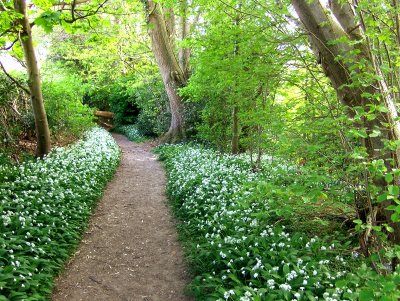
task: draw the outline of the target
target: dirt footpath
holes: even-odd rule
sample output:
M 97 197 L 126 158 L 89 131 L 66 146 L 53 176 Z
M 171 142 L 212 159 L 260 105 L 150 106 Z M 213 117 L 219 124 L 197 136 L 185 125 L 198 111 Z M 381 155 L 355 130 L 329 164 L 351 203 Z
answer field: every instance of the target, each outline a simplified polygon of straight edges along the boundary
M 113 180 L 108 184 L 104 196 L 100 202 L 93 216 L 88 230 L 75 255 L 57 281 L 52 297 L 53 301 L 69 300 L 112 301 L 116 300 L 133 301 L 156 301 L 171 300 L 175 301 L 192 300 L 183 293 L 188 282 L 188 274 L 183 259 L 182 251 L 178 242 L 174 221 L 168 208 L 164 191 L 166 182 L 164 172 L 156 158 L 150 151 L 150 147 L 147 143 L 136 144 L 128 141 L 124 136 L 115 133 L 114 137 L 122 149 L 122 161 Z

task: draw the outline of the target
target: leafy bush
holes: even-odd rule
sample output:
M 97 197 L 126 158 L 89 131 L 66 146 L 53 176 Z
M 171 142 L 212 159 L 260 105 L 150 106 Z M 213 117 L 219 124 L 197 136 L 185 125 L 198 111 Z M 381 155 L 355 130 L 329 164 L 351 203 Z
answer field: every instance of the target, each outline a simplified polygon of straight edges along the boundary
M 139 108 L 137 107 L 136 100 L 134 96 L 130 95 L 130 92 L 127 87 L 125 82 L 119 83 L 121 82 L 117 82 L 112 86 L 109 97 L 110 105 L 110 109 L 114 114 L 114 120 L 116 124 L 120 125 L 131 124 L 136 122 L 139 112 Z M 122 78 L 126 81 L 128 79 Z
M 122 126 L 116 127 L 114 131 L 118 132 L 124 135 L 131 141 L 137 142 L 141 142 L 145 140 L 145 138 L 142 134 L 138 129 L 136 125 L 126 125 Z
M 192 284 L 192 291 L 198 300 L 237 300 L 241 301 L 276 300 L 396 300 L 400 294 L 395 288 L 400 285 L 400 276 L 398 271 L 385 277 L 377 274 L 365 265 L 361 265 L 356 257 L 360 257 L 357 252 L 353 252 L 347 239 L 342 233 L 337 232 L 329 236 L 312 236 L 295 228 L 284 226 L 288 223 L 282 215 L 277 218 L 277 205 L 271 201 L 274 195 L 265 195 L 265 190 L 258 190 L 259 183 L 266 182 L 281 183 L 284 191 L 286 176 L 281 173 L 295 174 L 297 169 L 281 161 L 264 160 L 263 165 L 264 172 L 258 173 L 252 172 L 250 162 L 239 156 L 225 156 L 197 146 L 161 146 L 157 151 L 165 162 L 168 173 L 168 190 L 175 212 L 181 220 L 180 230 L 186 247 L 187 254 L 196 277 Z
M 59 76 L 54 80 L 48 80 L 43 83 L 43 94 L 45 101 L 46 112 L 48 117 L 49 126 L 54 136 L 58 136 L 62 133 L 75 136 L 79 136 L 83 132 L 93 126 L 93 110 L 87 106 L 82 104 L 83 95 L 84 95 L 82 84 L 77 77 L 71 75 Z
M 137 103 L 140 109 L 140 112 L 136 123 L 140 131 L 147 136 L 158 136 L 163 134 L 167 131 L 170 124 L 170 116 L 168 99 L 162 83 L 158 77 L 149 78 L 148 82 L 136 82 L 131 88 L 133 93 L 135 93 Z
M 97 200 L 101 196 L 104 186 L 112 176 L 119 162 L 119 148 L 113 139 L 105 130 L 94 128 L 86 133 L 85 138 L 68 148 L 56 148 L 43 160 L 26 162 L 18 166 L 0 166 L 0 206 L 2 213 L 0 220 L 0 300 L 44 300 L 48 298 L 51 292 L 53 278 L 60 270 L 73 249 L 78 242 Z
M 117 127 L 123 125 L 136 124 L 142 134 L 148 136 L 160 135 L 164 133 L 168 130 L 170 119 L 170 115 L 168 111 L 168 100 L 162 83 L 159 76 L 150 76 L 145 80 L 134 75 L 130 75 L 119 78 L 113 83 L 103 87 L 97 88 L 89 93 L 85 97 L 85 103 L 94 106 L 98 105 L 100 109 L 113 111 L 114 115 L 114 122 Z

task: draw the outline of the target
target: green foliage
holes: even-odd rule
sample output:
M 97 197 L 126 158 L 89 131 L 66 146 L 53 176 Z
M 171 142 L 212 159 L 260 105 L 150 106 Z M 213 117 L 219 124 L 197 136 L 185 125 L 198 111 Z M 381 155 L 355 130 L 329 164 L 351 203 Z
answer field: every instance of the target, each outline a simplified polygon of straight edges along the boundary
M 143 14 L 134 13 L 143 8 L 135 2 L 129 3 L 116 1 L 108 4 L 122 15 L 115 15 L 115 20 L 105 23 L 101 28 L 97 28 L 84 33 L 80 31 L 67 35 L 57 28 L 50 37 L 51 49 L 47 64 L 56 64 L 57 68 L 67 69 L 70 73 L 78 74 L 85 86 L 84 103 L 102 110 L 109 110 L 114 112 L 116 126 L 135 123 L 143 134 L 150 136 L 164 133 L 169 125 L 168 103 L 160 77 L 153 58 L 148 55 L 150 51 L 147 46 L 149 41 L 147 32 L 141 27 L 144 23 Z
M 131 96 L 127 90 L 126 84 L 122 87 L 117 87 L 116 85 L 112 85 L 109 97 L 110 109 L 114 114 L 114 120 L 115 124 L 119 125 L 135 123 L 140 110 L 137 106 L 135 98 L 131 97 Z
M 340 231 L 323 236 L 313 234 L 328 226 L 323 224 L 308 233 L 303 232 L 304 227 L 297 227 L 299 221 L 296 216 L 296 207 L 288 214 L 284 214 L 286 204 L 294 194 L 295 184 L 289 183 L 294 179 L 298 180 L 297 187 L 304 190 L 296 194 L 305 198 L 313 197 L 311 191 L 315 191 L 314 196 L 322 205 L 324 198 L 319 187 L 324 179 L 320 177 L 314 178 L 299 173 L 299 169 L 282 160 L 272 161 L 268 159 L 263 162 L 263 173 L 254 173 L 248 160 L 239 156 L 225 156 L 197 146 L 179 145 L 181 146 L 163 146 L 157 149 L 168 171 L 168 192 L 175 212 L 182 222 L 179 226 L 190 262 L 196 276 L 191 286 L 193 292 L 197 300 L 346 300 L 396 300 L 400 293 L 395 289 L 400 283 L 399 271 L 386 276 L 379 275 L 357 259 L 360 255 L 353 251 L 344 232 Z M 311 225 L 313 221 L 305 221 Z
M 137 127 L 142 134 L 148 136 L 158 136 L 163 134 L 167 131 L 170 124 L 169 102 L 162 83 L 158 77 L 151 77 L 146 81 L 140 81 L 130 87 L 137 97 L 137 104 L 141 110 L 137 120 Z
M 86 130 L 93 126 L 93 110 L 82 104 L 82 100 L 84 91 L 80 79 L 70 74 L 55 76 L 52 78 L 47 78 L 43 83 L 43 95 L 50 129 L 56 137 L 63 133 L 74 136 L 79 136 Z
M 120 126 L 115 128 L 114 131 L 122 134 L 126 136 L 130 141 L 137 142 L 141 142 L 145 141 L 146 138 L 143 135 L 138 129 L 137 126 L 132 124 L 133 125 L 126 125 Z
M 59 24 L 61 20 L 60 21 L 61 12 L 48 11 L 44 11 L 40 16 L 35 19 L 35 24 L 42 27 L 46 33 L 49 33 L 53 31 L 54 26 Z
M 295 31 L 285 26 L 284 19 L 287 12 L 285 7 L 278 7 L 272 3 L 267 7 L 250 2 L 241 2 L 239 11 L 234 9 L 236 2 L 231 0 L 227 5 L 220 4 L 219 9 L 204 4 L 204 23 L 200 24 L 196 35 L 185 42 L 192 47 L 193 57 L 191 62 L 194 70 L 187 87 L 181 89 L 181 94 L 188 98 L 188 102 L 199 104 L 201 120 L 196 123 L 199 138 L 210 142 L 220 150 L 225 152 L 230 151 L 232 135 L 232 112 L 234 105 L 239 109 L 240 145 L 241 151 L 256 155 L 266 152 L 289 157 L 294 160 L 301 161 L 320 166 L 329 161 L 335 167 L 342 168 L 344 153 L 340 144 L 341 131 L 346 125 L 345 118 L 340 119 L 343 110 L 337 102 L 334 90 L 328 84 L 315 60 L 313 53 L 304 49 L 306 41 Z M 276 24 L 277 20 L 282 20 L 282 24 Z
M 130 86 L 132 78 L 128 77 L 122 77 L 109 85 L 103 86 L 85 95 L 85 103 L 93 107 L 97 107 L 101 110 L 108 110 L 114 112 L 114 124 L 117 126 L 135 123 L 139 113 L 139 109 L 136 103 L 136 97 L 131 92 Z
M 106 131 L 96 128 L 86 133 L 84 140 L 80 141 L 68 148 L 56 148 L 43 160 L 34 161 L 11 167 L 0 165 L 0 206 L 3 213 L 1 217 L 0 230 L 2 234 L 0 238 L 0 300 L 45 300 L 50 297 L 53 279 L 61 269 L 78 242 L 87 224 L 90 215 L 105 185 L 112 176 L 119 162 L 119 148 L 113 139 Z
M 392 260 L 399 257 L 399 246 L 388 242 L 400 220 L 400 207 L 398 181 L 400 173 L 393 156 L 400 143 L 391 138 L 391 124 L 381 117 L 388 111 L 383 98 L 391 95 L 398 109 L 400 60 L 398 22 L 399 6 L 386 0 L 360 1 L 354 10 L 363 26 L 356 27 L 347 35 L 327 43 L 345 49 L 335 60 L 348 70 L 349 84 L 335 91 L 319 66 L 304 34 L 295 28 L 288 1 L 191 1 L 187 12 L 171 0 L 160 3 L 175 10 L 178 17 L 189 14 L 188 20 L 199 20 L 190 30 L 189 37 L 176 43 L 176 48 L 189 47 L 191 52 L 191 76 L 186 87 L 179 90 L 185 101 L 185 120 L 188 134 L 226 153 L 231 150 L 233 109 L 238 109 L 239 131 L 241 157 L 223 157 L 204 150 L 165 147 L 162 151 L 170 171 L 169 189 L 178 213 L 185 221 L 183 231 L 197 242 L 190 249 L 194 264 L 200 275 L 194 288 L 201 297 L 207 296 L 211 299 L 266 300 L 299 298 L 313 300 L 314 296 L 326 299 L 397 300 L 398 273 L 381 276 L 351 259 L 349 245 L 355 239 L 355 235 L 339 245 L 349 260 L 344 269 L 348 276 L 333 277 L 332 271 L 341 271 L 343 261 L 336 260 L 339 250 L 318 250 L 329 237 L 318 240 L 316 249 L 307 250 L 305 238 L 317 234 L 325 235 L 340 230 L 343 222 L 348 228 L 354 220 L 356 234 L 368 240 L 369 251 L 378 254 L 367 262 L 383 274 L 387 274 Z M 53 137 L 63 133 L 78 135 L 91 124 L 92 112 L 80 103 L 114 112 L 117 129 L 134 140 L 140 140 L 139 132 L 149 137 L 166 133 L 170 122 L 168 102 L 154 59 L 150 54 L 149 40 L 142 7 L 137 1 L 108 1 L 100 12 L 114 12 L 110 20 L 103 13 L 70 25 L 71 11 L 54 12 L 51 0 L 38 0 L 29 12 L 36 25 L 51 33 L 40 37 L 51 46 L 45 63 L 44 92 Z M 19 138 L 32 136 L 34 125 L 28 99 L 6 78 L 2 76 L 0 84 L 1 125 L 7 130 L 0 132 L 0 144 L 9 154 Z M 12 1 L 2 1 L 8 9 L 0 12 L 0 47 L 6 46 L 15 39 L 14 31 L 8 31 L 18 16 L 12 9 Z M 314 265 L 317 275 L 311 275 L 304 288 L 295 281 L 287 291 L 287 274 L 294 270 L 298 275 L 303 266 L 293 258 L 300 259 L 308 265 L 304 269 L 309 275 Z M 351 89 L 351 99 L 359 93 L 363 101 L 349 110 L 340 103 L 344 89 Z M 99 2 L 91 1 L 80 6 L 82 14 L 94 12 Z M 264 257 L 263 264 L 267 269 L 257 272 L 251 269 Z M 22 58 L 22 49 L 17 44 L 13 49 L 14 56 Z M 21 115 L 14 115 L 10 106 L 16 102 Z M 274 234 L 261 237 L 263 225 Z M 189 164 L 188 169 L 174 168 L 182 162 Z M 228 236 L 237 240 L 232 244 L 225 241 Z M 329 260 L 329 265 L 319 264 L 318 260 Z M 382 92 L 382 80 L 389 88 Z M 353 39 L 360 29 L 366 31 Z M 279 243 L 284 243 L 284 247 L 278 250 Z M 266 288 L 269 280 L 275 283 Z M 288 232 L 292 241 L 286 241 Z M 360 270 L 353 270 L 352 263 Z M 219 244 L 225 249 L 216 249 Z

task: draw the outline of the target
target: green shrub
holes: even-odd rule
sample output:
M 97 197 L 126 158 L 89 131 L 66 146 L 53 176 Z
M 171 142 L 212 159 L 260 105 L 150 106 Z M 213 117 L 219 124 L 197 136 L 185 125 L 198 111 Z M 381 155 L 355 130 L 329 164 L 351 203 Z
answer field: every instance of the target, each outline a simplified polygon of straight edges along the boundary
M 121 78 L 120 80 L 115 82 L 111 87 L 109 97 L 110 109 L 114 114 L 114 121 L 116 125 L 124 125 L 136 123 L 137 117 L 139 113 L 139 109 L 137 105 L 135 96 L 130 93 L 129 88 L 129 78 Z
M 84 92 L 82 84 L 78 78 L 71 75 L 66 76 L 60 76 L 53 80 L 46 80 L 43 84 L 43 94 L 45 102 L 45 106 L 50 128 L 52 131 L 53 136 L 57 136 L 61 133 L 65 133 L 69 135 L 78 136 L 86 130 L 93 126 L 93 110 L 87 106 L 82 104 Z

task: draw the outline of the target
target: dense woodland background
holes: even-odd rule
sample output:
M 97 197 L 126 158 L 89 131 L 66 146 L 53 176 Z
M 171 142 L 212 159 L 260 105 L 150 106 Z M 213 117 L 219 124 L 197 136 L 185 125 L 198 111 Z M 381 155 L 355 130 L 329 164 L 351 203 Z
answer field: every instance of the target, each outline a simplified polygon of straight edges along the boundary
M 327 2 L 300 0 L 282 1 L 234 0 L 185 0 L 137 1 L 105 0 L 41 1 L 0 0 L 0 62 L 11 56 L 23 66 L 24 70 L 8 70 L 1 63 L 0 84 L 0 164 L 10 165 L 46 155 L 54 145 L 66 145 L 81 137 L 86 130 L 93 127 L 94 110 L 114 112 L 115 131 L 132 123 L 146 137 L 159 137 L 160 142 L 196 141 L 222 153 L 248 156 L 254 173 L 263 172 L 262 160 L 283 160 L 301 168 L 300 172 L 290 175 L 279 189 L 272 185 L 263 192 L 267 196 L 274 194 L 283 200 L 276 213 L 279 217 L 291 219 L 309 233 L 329 232 L 339 228 L 345 232 L 352 249 L 361 254 L 376 273 L 386 275 L 394 273 L 399 266 L 400 250 L 399 152 L 400 124 L 398 115 L 400 94 L 400 7 L 397 0 L 331 0 Z

